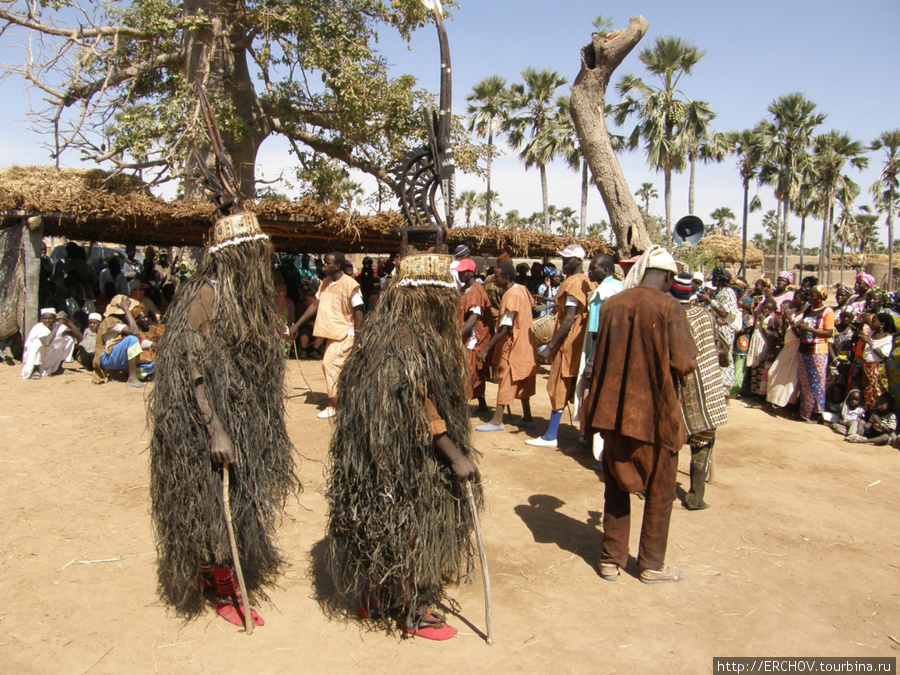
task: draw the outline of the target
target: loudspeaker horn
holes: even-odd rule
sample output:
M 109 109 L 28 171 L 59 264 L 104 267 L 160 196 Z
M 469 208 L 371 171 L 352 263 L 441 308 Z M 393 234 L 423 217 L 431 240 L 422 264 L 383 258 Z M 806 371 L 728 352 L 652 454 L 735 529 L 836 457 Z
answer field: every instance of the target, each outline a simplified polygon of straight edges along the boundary
M 700 218 L 694 215 L 688 215 L 681 218 L 674 227 L 673 232 L 673 239 L 675 243 L 681 246 L 692 246 L 701 240 L 704 234 L 704 225 Z

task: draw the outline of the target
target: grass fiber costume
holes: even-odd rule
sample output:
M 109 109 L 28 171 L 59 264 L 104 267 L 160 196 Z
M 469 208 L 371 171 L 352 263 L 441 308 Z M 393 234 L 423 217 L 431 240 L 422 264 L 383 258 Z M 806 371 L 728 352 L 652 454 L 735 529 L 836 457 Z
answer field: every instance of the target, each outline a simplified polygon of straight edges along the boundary
M 449 272 L 450 256 L 427 254 L 410 256 L 398 262 L 399 275 L 387 286 L 375 310 L 367 318 L 338 382 L 336 426 L 331 445 L 327 495 L 329 506 L 328 535 L 330 572 L 341 597 L 352 607 L 361 606 L 361 614 L 377 620 L 379 608 L 385 628 L 392 610 L 402 626 L 418 626 L 430 607 L 442 599 L 446 580 L 463 578 L 471 569 L 473 517 L 468 507 L 465 484 L 456 479 L 448 461 L 435 447 L 436 430 L 445 427 L 447 436 L 465 457 L 474 461 L 478 454 L 470 442 L 469 415 L 464 383 L 467 366 L 459 336 L 457 292 Z M 478 504 L 483 497 L 479 484 L 473 486 Z
M 210 409 L 222 424 L 234 449 L 229 496 L 238 549 L 251 601 L 266 597 L 262 587 L 273 584 L 284 562 L 272 540 L 277 519 L 289 494 L 300 485 L 295 477 L 291 443 L 285 430 L 283 395 L 284 360 L 275 329 L 279 324 L 271 269 L 272 247 L 253 217 L 245 214 L 222 219 L 215 227 L 213 243 L 197 273 L 181 286 L 168 313 L 167 331 L 160 345 L 155 385 L 149 396 L 149 422 L 151 429 L 151 501 L 158 552 L 158 588 L 161 598 L 179 615 L 192 619 L 204 609 L 204 598 L 201 583 L 201 567 L 232 568 L 233 562 L 223 514 L 222 483 L 223 465 L 212 459 L 206 419 L 196 398 L 197 374 L 202 378 Z M 208 319 L 199 331 L 191 325 L 191 310 L 206 297 Z

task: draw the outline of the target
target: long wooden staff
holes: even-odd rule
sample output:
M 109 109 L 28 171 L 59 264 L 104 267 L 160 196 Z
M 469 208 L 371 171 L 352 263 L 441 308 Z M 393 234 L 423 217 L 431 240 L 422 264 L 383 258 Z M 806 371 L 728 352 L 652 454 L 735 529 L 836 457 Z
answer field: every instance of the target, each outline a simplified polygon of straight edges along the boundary
M 469 506 L 471 511 L 475 528 L 476 538 L 480 555 L 484 590 L 486 623 L 487 629 L 486 642 L 490 645 L 494 644 L 492 617 L 491 588 L 486 557 L 474 495 L 470 483 L 466 481 L 466 488 Z
M 230 508 L 229 489 L 230 478 L 229 477 L 229 462 L 223 462 L 223 490 L 224 512 L 229 540 L 231 548 L 235 570 L 238 580 L 241 596 L 241 600 L 244 612 L 244 622 L 246 635 L 252 635 L 254 625 L 254 621 L 251 610 L 239 558 L 238 550 L 235 538 Z

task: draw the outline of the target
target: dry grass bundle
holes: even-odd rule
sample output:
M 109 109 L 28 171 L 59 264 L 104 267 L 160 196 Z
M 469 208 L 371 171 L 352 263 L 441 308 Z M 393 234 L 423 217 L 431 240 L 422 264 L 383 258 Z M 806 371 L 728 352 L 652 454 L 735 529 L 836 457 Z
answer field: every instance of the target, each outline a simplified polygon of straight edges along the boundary
M 716 234 L 703 237 L 694 247 L 699 250 L 702 254 L 719 262 L 728 263 L 740 263 L 742 258 L 742 238 Z M 746 254 L 748 265 L 757 265 L 763 262 L 763 253 L 755 245 L 748 241 Z
M 122 243 L 202 246 L 214 214 L 214 207 L 208 200 L 167 202 L 152 196 L 145 184 L 133 177 L 110 174 L 101 170 L 57 169 L 50 167 L 13 167 L 0 170 L 0 212 L 47 216 L 46 234 L 76 239 L 116 241 Z M 399 250 L 400 240 L 390 230 L 406 225 L 401 215 L 393 210 L 371 215 L 362 215 L 341 210 L 336 203 L 318 202 L 309 197 L 295 201 L 279 198 L 246 201 L 245 208 L 257 215 L 263 228 L 280 251 L 326 252 L 337 248 L 346 252 L 386 252 Z M 454 228 L 447 232 L 447 243 L 452 247 L 464 242 L 480 255 L 495 255 L 505 251 L 516 257 L 551 256 L 569 244 L 577 243 L 584 247 L 589 256 L 598 253 L 614 253 L 604 240 L 544 234 L 533 230 L 489 227 Z

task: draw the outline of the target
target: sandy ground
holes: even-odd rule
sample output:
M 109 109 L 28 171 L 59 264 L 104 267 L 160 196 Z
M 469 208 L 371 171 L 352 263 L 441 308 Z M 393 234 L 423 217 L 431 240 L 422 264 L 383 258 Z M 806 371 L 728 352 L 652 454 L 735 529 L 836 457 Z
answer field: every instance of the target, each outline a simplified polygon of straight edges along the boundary
M 461 631 L 449 644 L 361 630 L 357 623 L 328 620 L 315 600 L 312 581 L 321 573 L 311 552 L 321 549 L 326 514 L 322 474 L 332 425 L 317 418 L 315 394 L 324 388 L 319 363 L 290 361 L 289 431 L 302 459 L 298 470 L 306 491 L 290 504 L 280 529 L 280 543 L 292 565 L 260 611 L 267 623 L 248 637 L 210 612 L 189 624 L 174 618 L 155 597 L 155 554 L 148 511 L 148 460 L 143 391 L 120 384 L 92 385 L 88 374 L 70 365 L 64 374 L 39 381 L 21 381 L 18 368 L 0 366 L 0 657 L 8 673 L 380 672 L 467 671 L 711 673 L 713 656 L 897 656 L 900 636 L 899 453 L 893 449 L 845 444 L 827 428 L 803 425 L 734 403 L 729 424 L 719 432 L 715 482 L 707 489 L 710 510 L 690 513 L 675 504 L 667 560 L 687 570 L 688 580 L 678 585 L 644 586 L 631 568 L 615 584 L 602 581 L 595 571 L 601 543 L 602 485 L 590 467 L 591 457 L 524 445 L 531 432 L 477 434 L 488 503 L 482 522 L 493 587 L 496 644 L 488 647 L 477 632 L 485 628 L 481 581 L 450 590 L 459 612 L 450 619 Z M 541 382 L 534 406 L 540 432 L 550 414 Z M 688 451 L 680 456 L 679 485 L 687 485 Z M 576 434 L 564 426 L 563 444 L 573 444 Z M 639 518 L 634 518 L 632 554 L 636 553 Z

